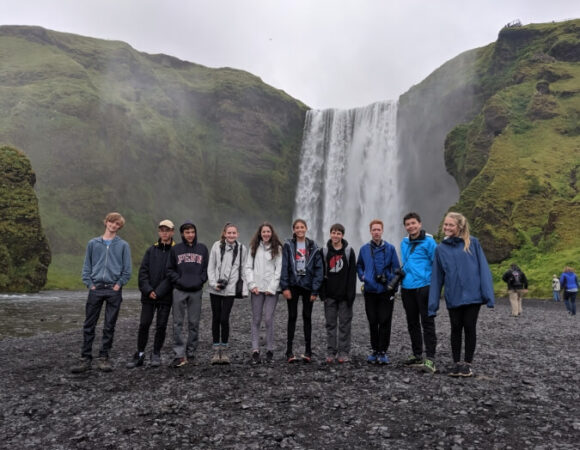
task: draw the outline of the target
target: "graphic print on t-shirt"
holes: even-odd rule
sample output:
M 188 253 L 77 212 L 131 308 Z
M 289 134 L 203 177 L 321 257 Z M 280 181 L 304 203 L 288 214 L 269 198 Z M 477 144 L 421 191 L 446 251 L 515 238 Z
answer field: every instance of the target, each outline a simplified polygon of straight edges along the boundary
M 342 255 L 334 255 L 330 258 L 329 263 L 329 272 L 336 273 L 340 272 L 342 269 L 344 265 L 344 261 L 343 260 Z
M 300 272 L 301 272 L 305 271 L 306 267 L 306 247 L 304 243 L 298 243 L 297 246 L 295 258 L 296 260 L 296 270 Z

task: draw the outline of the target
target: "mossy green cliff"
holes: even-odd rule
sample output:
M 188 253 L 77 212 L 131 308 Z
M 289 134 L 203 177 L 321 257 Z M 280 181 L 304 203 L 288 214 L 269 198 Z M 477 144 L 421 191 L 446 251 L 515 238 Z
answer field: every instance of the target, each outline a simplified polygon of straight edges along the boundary
M 40 290 L 46 282 L 47 272 L 51 259 L 50 249 L 42 228 L 34 186 L 36 178 L 28 159 L 21 151 L 7 146 L 0 146 L 0 292 L 34 292 Z

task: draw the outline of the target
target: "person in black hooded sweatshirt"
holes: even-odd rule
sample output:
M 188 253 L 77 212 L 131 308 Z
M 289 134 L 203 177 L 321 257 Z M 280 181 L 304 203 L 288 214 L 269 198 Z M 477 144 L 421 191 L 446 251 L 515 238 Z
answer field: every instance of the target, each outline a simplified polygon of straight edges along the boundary
M 324 278 L 320 296 L 324 303 L 327 337 L 327 353 L 326 364 L 332 364 L 335 360 L 339 363 L 348 362 L 351 343 L 351 325 L 353 314 L 353 305 L 356 294 L 356 258 L 354 250 L 343 237 L 345 232 L 344 226 L 338 223 L 331 226 L 330 231 L 330 238 L 323 250 Z
M 167 268 L 167 274 L 173 285 L 173 315 L 174 359 L 172 363 L 173 367 L 180 367 L 194 359 L 199 337 L 199 323 L 201 315 L 201 301 L 203 285 L 208 279 L 207 271 L 209 256 L 208 248 L 203 244 L 198 242 L 197 229 L 191 221 L 187 221 L 179 227 L 183 242 L 171 247 Z M 183 338 L 183 326 L 186 316 L 188 323 L 188 336 L 186 344 Z

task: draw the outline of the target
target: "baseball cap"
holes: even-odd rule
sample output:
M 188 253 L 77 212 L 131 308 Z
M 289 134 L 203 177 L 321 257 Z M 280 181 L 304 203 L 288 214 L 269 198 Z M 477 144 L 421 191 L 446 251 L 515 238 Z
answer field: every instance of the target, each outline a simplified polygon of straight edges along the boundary
M 174 223 L 171 221 L 167 219 L 165 219 L 160 222 L 158 226 L 159 228 L 161 227 L 165 227 L 169 228 L 173 230 L 174 228 Z

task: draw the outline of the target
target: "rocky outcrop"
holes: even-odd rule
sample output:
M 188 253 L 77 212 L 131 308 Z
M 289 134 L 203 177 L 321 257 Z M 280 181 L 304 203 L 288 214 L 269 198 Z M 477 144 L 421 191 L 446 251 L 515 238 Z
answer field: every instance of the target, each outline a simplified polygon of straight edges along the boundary
M 32 292 L 40 290 L 46 282 L 48 266 L 51 260 L 51 253 L 44 233 L 42 228 L 36 195 L 33 188 L 36 181 L 36 177 L 26 156 L 19 150 L 3 145 L 0 149 L 0 292 Z

